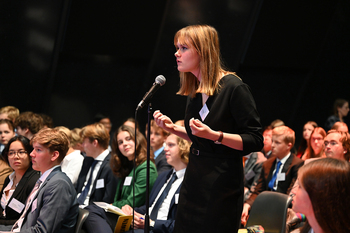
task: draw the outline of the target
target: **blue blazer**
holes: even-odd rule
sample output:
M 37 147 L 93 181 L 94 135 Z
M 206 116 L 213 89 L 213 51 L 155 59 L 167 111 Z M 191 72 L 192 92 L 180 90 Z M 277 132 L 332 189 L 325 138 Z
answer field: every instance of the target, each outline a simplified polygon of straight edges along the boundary
M 170 206 L 167 220 L 155 220 L 155 224 L 153 230 L 154 233 L 172 233 L 174 228 L 176 212 L 177 210 L 177 204 L 175 204 L 175 195 L 172 198 Z M 171 175 L 173 171 L 173 169 L 171 169 L 171 170 L 163 172 L 158 176 L 155 182 L 151 192 L 150 195 L 150 205 L 151 207 L 156 198 L 159 192 Z M 146 212 L 146 207 L 144 204 L 143 206 L 136 208 L 135 207 L 135 211 L 141 214 L 145 214 Z M 178 188 L 174 194 L 179 194 L 182 183 Z
M 26 213 L 20 232 L 25 233 L 37 232 L 46 233 L 74 233 L 79 210 L 78 203 L 76 197 L 76 192 L 72 183 L 65 173 L 62 172 L 60 167 L 56 167 L 41 185 L 31 205 Z M 36 208 L 34 204 L 36 201 Z

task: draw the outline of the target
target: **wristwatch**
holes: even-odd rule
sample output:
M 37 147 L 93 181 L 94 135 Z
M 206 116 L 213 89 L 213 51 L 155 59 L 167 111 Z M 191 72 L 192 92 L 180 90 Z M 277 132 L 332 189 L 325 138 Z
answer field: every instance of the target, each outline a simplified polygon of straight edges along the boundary
M 218 131 L 220 134 L 219 138 L 217 138 L 219 139 L 213 142 L 216 144 L 222 144 L 223 136 L 223 132 L 222 131 Z

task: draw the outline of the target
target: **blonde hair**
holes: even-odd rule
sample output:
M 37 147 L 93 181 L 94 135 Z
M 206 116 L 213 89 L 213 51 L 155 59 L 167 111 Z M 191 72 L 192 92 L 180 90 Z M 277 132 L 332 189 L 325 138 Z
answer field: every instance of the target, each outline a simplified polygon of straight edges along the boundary
M 79 143 L 83 143 L 81 142 L 83 141 L 80 135 L 80 133 L 82 129 L 78 128 L 75 128 L 71 130 L 71 134 L 72 138 L 71 142 L 71 146 L 74 147 Z
M 290 143 L 292 144 L 291 147 L 293 147 L 295 142 L 295 132 L 290 128 L 286 126 L 278 126 L 272 130 L 272 136 L 283 136 L 283 140 L 286 144 Z
M 194 48 L 200 58 L 200 67 L 201 81 L 199 82 L 197 78 L 190 72 L 180 72 L 180 89 L 177 94 L 195 97 L 196 93 L 204 93 L 210 96 L 214 94 L 219 88 L 219 82 L 222 73 L 230 73 L 225 71 L 222 62 L 220 50 L 218 34 L 215 28 L 208 25 L 192 25 L 181 29 L 175 34 L 174 41 L 175 47 L 179 43 Z
M 19 109 L 13 106 L 5 106 L 0 109 L 0 114 L 5 113 L 7 114 L 9 119 L 14 122 L 15 120 L 19 115 L 20 114 Z
M 72 135 L 70 130 L 66 127 L 62 126 L 58 126 L 53 129 L 56 129 L 66 134 L 69 140 L 70 144 L 71 144 L 72 139 Z
M 191 144 L 191 143 L 184 139 L 174 134 L 169 134 L 171 135 L 175 135 L 176 137 L 177 143 L 179 147 L 180 151 L 180 157 L 183 163 L 188 164 L 189 160 L 189 155 Z

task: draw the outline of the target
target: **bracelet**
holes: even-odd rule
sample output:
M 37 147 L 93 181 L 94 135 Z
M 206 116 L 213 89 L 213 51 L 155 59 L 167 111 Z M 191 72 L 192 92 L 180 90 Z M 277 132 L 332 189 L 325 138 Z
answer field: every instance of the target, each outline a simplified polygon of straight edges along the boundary
M 219 131 L 220 135 L 218 139 L 219 140 L 214 141 L 215 144 L 222 144 L 223 136 L 223 132 L 221 131 Z

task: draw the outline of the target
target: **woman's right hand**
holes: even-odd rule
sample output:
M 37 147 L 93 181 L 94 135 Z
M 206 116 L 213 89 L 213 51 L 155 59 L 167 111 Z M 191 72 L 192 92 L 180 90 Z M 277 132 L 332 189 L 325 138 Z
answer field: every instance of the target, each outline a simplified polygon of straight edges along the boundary
M 166 130 L 167 131 L 172 132 L 173 128 L 174 128 L 174 124 L 171 119 L 167 116 L 162 114 L 159 110 L 156 110 L 153 115 L 155 121 L 158 126 Z

